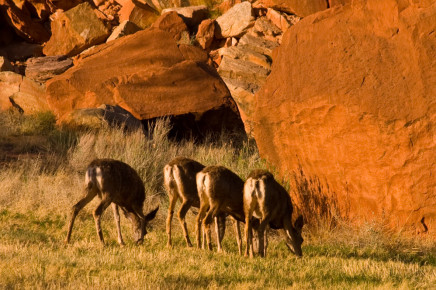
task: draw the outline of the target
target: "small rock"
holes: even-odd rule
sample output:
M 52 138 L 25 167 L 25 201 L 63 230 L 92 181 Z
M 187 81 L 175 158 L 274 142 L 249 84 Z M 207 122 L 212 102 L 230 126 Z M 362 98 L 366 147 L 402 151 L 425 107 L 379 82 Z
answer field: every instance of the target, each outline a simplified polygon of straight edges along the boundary
M 25 74 L 28 78 L 38 82 L 44 82 L 53 77 L 62 73 L 72 66 L 74 65 L 72 59 L 65 56 L 47 56 L 45 57 L 41 57 L 31 58 L 27 60 L 26 65 Z
M 65 12 L 60 12 L 56 13 L 55 18 L 51 24 L 52 35 L 43 50 L 44 54 L 49 55 L 65 55 L 72 56 L 77 54 L 89 47 L 93 45 L 102 43 L 109 35 L 109 31 L 102 22 L 96 15 L 93 9 L 89 3 L 85 2 Z
M 215 31 L 215 24 L 216 26 L 215 20 L 211 19 L 207 19 L 202 21 L 198 28 L 198 31 L 196 35 L 196 38 L 200 46 L 204 49 L 208 49 L 211 45 L 214 39 Z
M 160 29 L 161 30 L 169 32 L 173 37 L 176 41 L 188 39 L 189 43 L 189 35 L 188 29 L 185 23 L 179 14 L 175 11 L 171 11 L 161 15 L 152 26 Z M 187 32 L 183 36 L 183 32 Z
M 238 59 L 251 62 L 255 64 L 260 65 L 268 69 L 270 69 L 271 66 L 270 61 L 266 56 L 262 54 L 252 50 L 251 48 L 243 45 L 239 45 L 237 46 L 225 47 L 218 50 L 221 57 L 227 56 L 233 59 Z
M 106 41 L 107 42 L 114 40 L 126 35 L 132 34 L 140 30 L 140 28 L 135 24 L 134 23 L 127 20 L 125 20 L 118 26 L 114 29 L 112 33 Z
M 207 6 L 203 5 L 199 6 L 179 7 L 169 8 L 162 10 L 162 14 L 172 11 L 174 11 L 178 13 L 183 19 L 189 28 L 193 29 L 198 26 L 201 22 L 207 18 L 209 14 Z
M 259 17 L 255 22 L 253 29 L 256 33 L 265 36 L 275 36 L 281 34 L 282 32 L 277 26 L 273 24 L 264 17 Z
M 148 5 L 140 6 L 134 5 L 133 9 L 130 12 L 127 19 L 121 19 L 120 17 L 120 21 L 124 20 L 128 20 L 134 23 L 139 27 L 143 29 L 150 27 L 156 20 L 159 16 L 159 14 L 155 9 Z M 130 6 L 125 6 L 129 8 L 126 10 L 130 9 Z
M 246 34 L 239 40 L 239 45 L 245 45 L 249 47 L 253 50 L 262 54 L 272 57 L 272 53 L 274 49 L 278 47 L 279 45 L 277 42 L 265 39 L 260 37 L 256 37 L 248 34 Z
M 216 19 L 217 25 L 216 33 L 215 37 L 219 38 L 238 37 L 245 33 L 249 27 L 253 25 L 252 7 L 250 2 L 243 2 L 234 6 L 224 14 Z
M 239 4 L 243 1 L 241 0 L 225 0 L 220 3 L 220 4 L 216 6 L 216 9 L 221 13 L 219 14 L 223 14 L 225 13 L 229 10 L 234 6 L 237 4 Z
M 223 77 L 239 80 L 243 81 L 247 83 L 262 84 L 265 82 L 266 78 L 270 72 L 270 70 L 260 65 L 255 64 L 251 62 L 239 59 L 233 59 L 227 56 L 223 56 L 221 63 L 218 69 L 218 72 L 222 78 Z

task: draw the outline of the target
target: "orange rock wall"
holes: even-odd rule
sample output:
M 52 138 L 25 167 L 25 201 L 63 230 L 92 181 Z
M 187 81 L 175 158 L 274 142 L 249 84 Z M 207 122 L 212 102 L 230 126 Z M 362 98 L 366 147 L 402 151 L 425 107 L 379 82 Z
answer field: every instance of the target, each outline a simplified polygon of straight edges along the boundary
M 254 124 L 254 134 L 262 155 L 285 176 L 291 176 L 301 169 L 307 179 L 320 181 L 319 193 L 328 197 L 331 204 L 336 204 L 341 215 L 357 222 L 376 220 L 386 224 L 395 229 L 416 232 L 424 232 L 423 221 L 430 234 L 436 237 L 436 3 L 421 3 L 410 5 L 404 1 L 393 1 L 361 0 L 345 6 L 339 6 L 307 17 L 286 32 L 281 46 L 276 52 L 272 72 L 266 84 L 256 96 Z M 300 202 L 305 198 L 300 196 Z

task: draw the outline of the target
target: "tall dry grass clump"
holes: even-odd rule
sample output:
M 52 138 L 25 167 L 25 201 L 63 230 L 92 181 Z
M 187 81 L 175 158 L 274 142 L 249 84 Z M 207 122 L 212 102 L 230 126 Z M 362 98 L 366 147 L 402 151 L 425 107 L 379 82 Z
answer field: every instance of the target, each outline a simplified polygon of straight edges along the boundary
M 73 203 L 79 199 L 83 193 L 84 172 L 87 166 L 94 158 L 111 158 L 120 160 L 132 166 L 139 174 L 143 180 L 146 188 L 147 200 L 146 204 L 153 207 L 157 203 L 167 204 L 167 198 L 163 188 L 163 166 L 177 156 L 186 156 L 208 165 L 221 164 L 226 166 L 245 177 L 251 168 L 262 167 L 263 164 L 253 142 L 247 141 L 241 147 L 236 148 L 231 139 L 224 133 L 218 137 L 214 136 L 204 142 L 199 143 L 194 140 L 187 140 L 180 142 L 173 142 L 167 137 L 171 128 L 168 119 L 161 119 L 149 124 L 149 130 L 145 135 L 143 130 L 132 131 L 106 126 L 101 129 L 76 132 L 66 131 L 55 128 L 54 120 L 47 121 L 42 132 L 37 125 L 33 130 L 27 129 L 27 134 L 41 135 L 46 137 L 43 143 L 47 150 L 40 150 L 33 154 L 22 154 L 16 161 L 2 165 L 0 173 L 0 186 L 2 190 L 0 197 L 0 206 L 22 212 L 30 210 L 44 212 L 48 214 L 56 213 L 64 216 Z M 27 127 L 29 122 L 27 118 L 39 119 L 39 116 L 27 117 L 9 115 L 7 118 L 17 118 L 14 123 L 14 134 L 20 134 L 23 127 Z M 51 144 L 57 142 L 61 144 L 57 146 Z M 93 205 L 86 207 L 93 209 Z

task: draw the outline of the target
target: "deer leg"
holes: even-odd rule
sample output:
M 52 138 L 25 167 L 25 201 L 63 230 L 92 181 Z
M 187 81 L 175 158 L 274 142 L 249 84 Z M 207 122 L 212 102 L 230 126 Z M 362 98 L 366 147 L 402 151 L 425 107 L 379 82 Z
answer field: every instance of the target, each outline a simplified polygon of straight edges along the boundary
M 226 224 L 225 225 L 226 220 L 226 216 L 224 213 L 216 216 L 215 215 L 215 220 L 216 232 L 217 238 L 218 252 L 222 252 L 223 250 L 221 246 L 222 245 L 222 241 L 224 237 L 225 232 L 225 228 Z
M 75 219 L 77 215 L 83 208 L 85 206 L 96 196 L 96 192 L 95 192 L 87 187 L 87 191 L 84 197 L 72 207 L 71 214 L 71 218 L 68 229 L 67 236 L 66 235 L 65 243 L 69 243 L 71 236 L 73 226 Z
M 217 242 L 218 243 L 216 244 L 221 244 L 224 236 L 225 235 L 226 221 L 226 214 L 224 213 L 221 214 L 215 217 L 216 229 L 217 241 L 218 241 L 219 239 L 219 243 Z
M 208 205 L 204 203 L 201 203 L 199 211 L 197 215 L 196 222 L 196 234 L 197 244 L 197 248 L 201 249 L 201 235 L 202 229 L 201 225 L 202 223 L 203 217 L 206 213 L 208 208 Z M 204 241 L 204 236 L 203 239 Z
M 239 255 L 242 255 L 242 242 L 240 226 L 240 222 L 238 220 L 234 219 L 235 233 L 236 231 L 237 241 Z
M 252 247 L 252 229 L 251 218 L 250 213 L 247 213 L 245 217 L 245 234 L 246 244 L 245 255 L 246 257 L 250 255 L 251 257 L 253 256 Z
M 119 206 L 114 203 L 112 203 L 112 207 L 114 216 L 115 223 L 117 228 L 118 242 L 121 246 L 124 246 L 125 244 L 122 237 L 120 223 Z
M 104 245 L 104 241 L 101 227 L 100 223 L 101 217 L 102 214 L 107 207 L 111 204 L 111 200 L 109 199 L 104 197 L 98 206 L 95 210 L 93 214 L 95 222 L 97 234 L 102 244 Z
M 215 205 L 213 206 L 211 205 L 208 210 L 206 216 L 203 221 L 203 225 L 206 230 L 206 240 L 207 246 L 209 250 L 212 250 L 212 244 L 210 230 L 210 226 L 213 222 L 215 216 L 216 217 L 218 213 L 219 208 L 220 207 Z M 218 248 L 218 252 L 221 252 L 222 250 L 220 239 L 220 237 L 219 236 L 217 240 Z M 219 231 L 217 234 L 219 235 Z
M 255 253 L 257 253 L 259 248 L 259 236 L 258 232 L 260 221 L 259 219 L 255 218 L 251 218 L 250 223 L 251 221 L 251 229 L 252 227 L 251 236 L 252 238 L 250 250 L 252 251 L 252 255 Z
M 258 252 L 261 257 L 264 257 L 265 251 L 265 243 L 264 238 L 266 227 L 267 226 L 269 222 L 269 218 L 267 217 L 265 217 L 260 223 L 259 225 L 258 234 L 259 243 Z
M 171 232 L 171 224 L 174 212 L 174 210 L 178 197 L 177 193 L 170 189 L 169 194 L 169 202 L 168 213 L 166 223 L 166 230 L 168 239 L 167 244 L 168 247 L 172 247 Z
M 192 247 L 191 241 L 190 241 L 186 223 L 185 218 L 187 212 L 192 205 L 192 201 L 188 200 L 184 200 L 180 209 L 178 213 L 178 217 L 183 230 L 183 232 L 187 246 Z
M 266 228 L 264 234 L 265 232 L 264 237 L 264 256 L 266 257 L 268 245 L 268 228 Z

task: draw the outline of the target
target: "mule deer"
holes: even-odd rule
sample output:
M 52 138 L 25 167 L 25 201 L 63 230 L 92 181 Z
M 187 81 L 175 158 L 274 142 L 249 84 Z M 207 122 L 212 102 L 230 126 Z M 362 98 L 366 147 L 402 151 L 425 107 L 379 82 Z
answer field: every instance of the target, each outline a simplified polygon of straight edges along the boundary
M 197 240 L 198 247 L 200 247 L 200 231 L 202 221 L 206 232 L 206 237 L 209 250 L 212 249 L 210 233 L 210 225 L 213 221 L 213 219 L 224 214 L 228 214 L 234 217 L 239 253 L 242 254 L 241 232 L 239 226 L 239 221 L 244 221 L 243 202 L 243 189 L 244 183 L 240 177 L 228 169 L 222 166 L 210 166 L 205 168 L 197 174 L 197 185 L 200 202 L 200 207 L 196 222 Z M 222 252 L 222 247 L 221 243 L 223 238 L 223 232 L 222 225 L 216 221 L 217 239 L 218 252 Z
M 251 249 L 252 253 L 252 215 L 260 219 L 260 223 L 257 228 L 259 243 L 258 253 L 262 257 L 266 255 L 265 230 L 268 223 L 272 229 L 281 229 L 286 239 L 286 244 L 291 251 L 298 256 L 302 256 L 301 244 L 303 243 L 303 239 L 301 235 L 301 231 L 303 226 L 303 217 L 300 215 L 292 225 L 292 218 L 293 208 L 290 196 L 286 190 L 276 181 L 271 173 L 265 170 L 258 169 L 251 172 L 247 180 L 244 185 L 244 192 L 243 196 L 245 219 L 245 230 L 246 246 L 245 255 L 248 256 Z
M 85 177 L 86 192 L 84 197 L 72 207 L 72 213 L 65 242 L 69 243 L 74 222 L 77 215 L 81 209 L 85 206 L 97 195 L 102 200 L 93 213 L 98 237 L 103 245 L 104 243 L 103 235 L 100 224 L 100 219 L 102 214 L 107 207 L 112 204 L 113 211 L 116 224 L 119 244 L 124 245 L 120 227 L 119 206 L 125 215 L 132 223 L 135 239 L 138 244 L 142 243 L 143 239 L 146 234 L 146 224 L 154 218 L 159 207 L 153 210 L 146 215 L 143 214 L 143 206 L 145 198 L 145 190 L 143 182 L 135 170 L 127 164 L 117 160 L 109 159 L 96 159 L 90 163 L 87 169 Z

